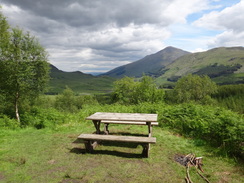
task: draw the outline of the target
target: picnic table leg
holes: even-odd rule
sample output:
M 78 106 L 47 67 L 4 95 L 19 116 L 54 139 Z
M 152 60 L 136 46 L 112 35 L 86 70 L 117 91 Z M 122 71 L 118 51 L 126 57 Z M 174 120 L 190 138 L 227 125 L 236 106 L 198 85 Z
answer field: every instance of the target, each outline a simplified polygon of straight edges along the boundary
M 142 154 L 142 156 L 148 158 L 149 156 L 149 152 L 150 144 L 148 143 L 146 144 L 142 144 L 143 149 Z
M 93 120 L 94 125 L 96 130 L 96 134 L 100 134 L 100 127 L 101 121 L 99 120 Z
M 104 133 L 108 135 L 109 134 L 109 130 L 108 129 L 109 123 L 105 123 L 104 126 Z
M 86 140 L 85 142 L 84 140 L 85 148 L 86 148 L 86 152 L 91 153 L 93 152 L 93 146 L 91 140 Z
M 147 122 L 148 128 L 148 136 L 151 137 L 152 137 L 152 127 L 151 122 Z M 148 148 L 150 151 L 150 144 L 148 144 Z
M 91 153 L 93 152 L 95 148 L 98 144 L 98 143 L 99 142 L 90 140 L 86 140 L 84 141 L 86 152 Z
M 148 136 L 151 137 L 152 137 L 152 127 L 151 122 L 147 122 L 148 128 Z

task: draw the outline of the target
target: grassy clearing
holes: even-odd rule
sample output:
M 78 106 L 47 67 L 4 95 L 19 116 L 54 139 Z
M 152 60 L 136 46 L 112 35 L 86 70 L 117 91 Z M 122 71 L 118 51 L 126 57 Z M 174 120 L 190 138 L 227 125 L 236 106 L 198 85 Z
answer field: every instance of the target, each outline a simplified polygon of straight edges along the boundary
M 38 130 L 31 128 L 16 130 L 2 130 L 0 133 L 0 182 L 12 182 L 17 183 L 28 182 L 32 183 L 41 182 L 55 183 L 60 182 L 64 183 L 69 182 L 141 182 L 184 182 L 185 172 L 185 167 L 175 162 L 173 157 L 177 154 L 185 154 L 193 153 L 197 156 L 202 156 L 204 165 L 205 175 L 211 182 L 226 182 L 239 183 L 244 182 L 243 168 L 232 160 L 222 157 L 217 156 L 213 153 L 213 149 L 201 145 L 195 140 L 184 138 L 165 129 L 157 127 L 153 129 L 154 135 L 157 139 L 157 143 L 151 146 L 150 154 L 150 158 L 141 158 L 142 147 L 131 144 L 120 144 L 108 143 L 97 147 L 94 154 L 88 154 L 84 153 L 84 145 L 79 143 L 73 143 L 80 133 L 89 133 L 95 131 L 91 122 L 83 121 L 79 123 L 60 126 L 54 130 L 46 129 Z M 135 134 L 140 133 L 147 134 L 147 128 L 143 126 L 111 125 L 110 132 L 115 133 L 119 133 L 130 132 Z M 190 172 L 193 182 L 204 182 L 196 173 L 192 167 Z

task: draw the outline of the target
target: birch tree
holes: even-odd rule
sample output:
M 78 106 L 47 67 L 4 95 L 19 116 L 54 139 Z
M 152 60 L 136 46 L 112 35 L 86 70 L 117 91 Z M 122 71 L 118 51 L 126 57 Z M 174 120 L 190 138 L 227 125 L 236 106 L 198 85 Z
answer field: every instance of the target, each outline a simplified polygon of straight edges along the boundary
M 30 33 L 26 32 L 19 28 L 10 28 L 7 22 L 5 17 L 0 13 L 0 31 L 1 29 L 0 37 L 1 41 L 0 46 L 0 94 L 4 96 L 5 100 L 12 106 L 12 110 L 14 111 L 16 119 L 20 122 L 19 107 L 23 101 L 30 101 L 37 97 L 41 92 L 43 92 L 49 78 L 49 73 L 48 54 L 35 37 L 30 35 Z

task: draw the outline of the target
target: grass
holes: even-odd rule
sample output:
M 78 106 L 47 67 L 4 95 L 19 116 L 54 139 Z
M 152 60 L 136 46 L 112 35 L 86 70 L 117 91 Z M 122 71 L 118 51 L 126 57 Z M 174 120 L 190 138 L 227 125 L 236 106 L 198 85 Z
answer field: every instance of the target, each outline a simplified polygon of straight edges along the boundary
M 30 128 L 15 130 L 0 130 L 0 182 L 12 182 L 17 183 L 28 182 L 32 183 L 41 182 L 55 183 L 78 182 L 134 182 L 184 182 L 185 172 L 185 168 L 173 160 L 176 154 L 185 154 L 193 153 L 197 156 L 202 156 L 204 165 L 205 175 L 211 182 L 226 182 L 239 183 L 244 182 L 243 170 L 243 166 L 236 164 L 234 160 L 219 156 L 214 153 L 214 149 L 204 146 L 196 140 L 184 138 L 166 129 L 154 127 L 153 132 L 153 136 L 157 137 L 157 143 L 151 146 L 150 154 L 150 158 L 141 158 L 142 147 L 133 144 L 107 143 L 97 147 L 94 154 L 89 154 L 85 153 L 83 143 L 74 143 L 77 136 L 81 133 L 89 133 L 95 131 L 92 123 L 87 121 L 83 121 L 79 123 L 72 123 L 68 125 L 58 126 L 55 130 L 47 129 L 38 130 Z M 144 126 L 111 125 L 110 132 L 117 133 L 131 132 L 136 134 L 141 133 L 146 134 L 148 129 Z M 196 173 L 192 167 L 190 171 L 193 182 L 204 182 Z

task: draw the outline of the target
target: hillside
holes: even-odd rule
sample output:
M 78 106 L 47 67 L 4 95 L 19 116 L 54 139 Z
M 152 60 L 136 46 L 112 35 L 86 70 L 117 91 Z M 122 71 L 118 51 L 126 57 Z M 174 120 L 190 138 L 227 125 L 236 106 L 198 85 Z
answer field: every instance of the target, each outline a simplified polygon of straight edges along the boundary
M 163 71 L 163 67 L 164 69 L 165 67 L 176 59 L 184 55 L 186 55 L 190 53 L 180 49 L 172 47 L 168 47 L 154 54 L 150 55 L 147 56 L 139 60 L 129 64 L 122 66 L 116 68 L 102 75 L 105 75 L 117 78 L 122 78 L 123 76 L 136 77 L 140 77 L 144 74 L 149 75 L 158 76 L 162 74 L 162 73 L 158 71 Z
M 51 65 L 50 74 L 51 79 L 49 83 L 49 88 L 47 92 L 47 93 L 52 94 L 56 94 L 62 92 L 66 87 L 67 86 L 77 93 L 102 93 L 110 91 L 112 88 L 112 83 L 117 79 L 105 76 L 94 76 L 77 71 L 75 72 L 65 72 L 60 70 L 51 64 L 50 67 Z
M 180 77 L 189 73 L 197 74 L 202 75 L 207 75 L 215 81 L 220 84 L 240 83 L 244 83 L 244 47 L 219 47 L 221 48 L 216 48 L 203 52 L 188 54 L 181 57 L 177 59 L 172 63 L 168 65 L 159 72 L 165 73 L 157 79 L 158 84 L 159 83 L 175 82 Z
M 181 77 L 189 73 L 201 75 L 208 75 L 214 81 L 219 84 L 233 84 L 244 83 L 244 47 L 230 47 L 228 48 L 224 47 L 216 48 L 203 52 L 195 53 L 191 53 L 172 47 L 168 47 L 154 54 L 145 57 L 137 61 L 114 69 L 100 76 L 95 76 L 77 71 L 75 72 L 64 72 L 51 65 L 51 74 L 50 72 L 51 79 L 49 89 L 47 93 L 54 93 L 54 94 L 62 92 L 65 87 L 68 86 L 77 93 L 102 93 L 111 91 L 113 82 L 117 79 L 124 76 L 135 77 L 140 77 L 144 74 L 155 77 L 158 85 L 162 85 L 167 87 L 171 87 Z

